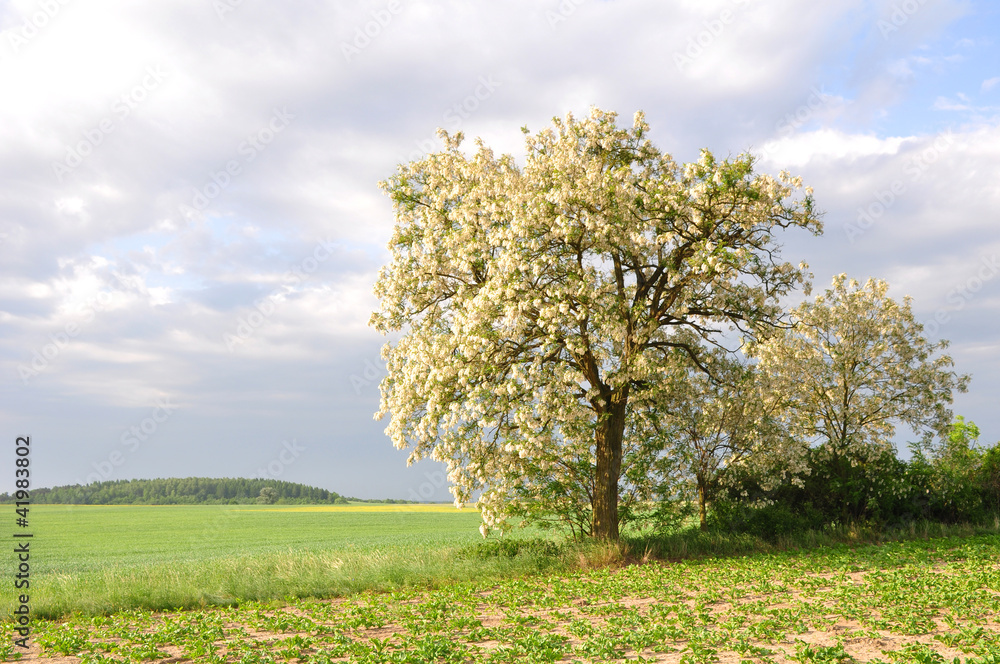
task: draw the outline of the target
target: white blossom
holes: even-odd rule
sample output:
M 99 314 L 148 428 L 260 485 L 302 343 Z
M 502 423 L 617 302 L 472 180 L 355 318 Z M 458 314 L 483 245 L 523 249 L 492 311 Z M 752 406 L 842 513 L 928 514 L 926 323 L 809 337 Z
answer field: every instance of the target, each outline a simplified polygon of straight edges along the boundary
M 754 174 L 751 155 L 720 163 L 706 150 L 696 163 L 680 166 L 644 139 L 648 128 L 640 112 L 629 129 L 617 128 L 615 114 L 594 109 L 587 119 L 555 118 L 551 127 L 526 136 L 527 155 L 520 167 L 510 155 L 497 157 L 480 142 L 471 156 L 460 150 L 461 136 L 442 132 L 443 150 L 406 165 L 380 186 L 392 197 L 396 218 L 389 264 L 381 272 L 374 290 L 382 303 L 370 322 L 383 333 L 404 332 L 382 352 L 388 364 L 378 417 L 389 417 L 386 432 L 397 448 L 410 450 L 411 462 L 430 455 L 447 461 L 455 498 L 469 501 L 477 493 L 484 531 L 507 528 L 512 517 L 556 515 L 579 532 L 618 538 L 618 508 L 655 496 L 664 469 L 640 473 L 660 452 L 655 443 L 637 436 L 638 405 L 666 389 L 680 359 L 734 325 L 750 338 L 783 315 L 776 299 L 805 281 L 804 269 L 778 261 L 773 230 L 792 225 L 820 232 L 811 197 L 791 198 L 800 185 Z

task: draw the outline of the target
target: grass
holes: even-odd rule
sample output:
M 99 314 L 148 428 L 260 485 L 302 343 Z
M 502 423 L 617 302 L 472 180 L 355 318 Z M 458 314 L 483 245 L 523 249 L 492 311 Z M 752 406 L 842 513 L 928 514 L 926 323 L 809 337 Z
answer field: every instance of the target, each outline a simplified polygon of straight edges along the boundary
M 528 577 L 465 581 L 428 589 L 408 588 L 389 593 L 364 592 L 334 601 L 303 598 L 274 602 L 243 602 L 238 606 L 162 614 L 133 610 L 109 616 L 75 614 L 64 621 L 36 623 L 38 641 L 49 655 L 77 655 L 84 662 L 137 662 L 173 657 L 200 663 L 266 664 L 285 661 L 319 664 L 334 662 L 486 662 L 495 663 L 643 661 L 673 661 L 690 664 L 720 661 L 747 662 L 952 662 L 980 664 L 1000 662 L 1000 536 L 982 534 L 969 537 L 950 537 L 735 556 L 605 567 L 600 569 L 541 571 Z M 467 547 L 466 554 L 480 563 L 544 550 L 549 544 L 520 544 Z
M 200 562 L 209 559 L 229 556 L 236 550 L 251 556 L 293 550 L 369 549 L 388 545 L 415 546 L 430 543 L 437 545 L 475 541 L 480 516 L 475 510 L 459 510 L 443 505 L 409 506 L 321 506 L 317 509 L 299 506 L 85 506 L 39 505 L 31 507 L 31 527 L 39 552 L 37 565 L 32 565 L 38 572 L 77 573 L 103 569 L 110 565 L 186 561 Z
M 694 526 L 673 534 L 652 536 L 634 535 L 627 538 L 627 550 L 633 557 L 638 554 L 669 560 L 676 560 L 701 557 L 716 557 L 814 549 L 820 547 L 833 547 L 950 537 L 970 537 L 975 535 L 1000 533 L 1000 516 L 994 516 L 988 521 L 977 524 L 948 524 L 933 522 L 919 522 L 893 527 L 883 527 L 861 524 L 835 525 L 820 531 L 811 530 L 766 538 L 746 533 L 725 533 L 699 530 Z
M 93 615 L 125 609 L 159 610 L 202 607 L 287 597 L 329 597 L 364 590 L 386 590 L 410 586 L 431 587 L 452 581 L 533 572 L 562 565 L 564 561 L 544 555 L 498 556 L 485 562 L 458 553 L 480 542 L 478 512 L 441 505 L 275 506 L 74 506 L 38 505 L 31 509 L 31 606 L 36 617 L 57 618 L 76 610 Z M 14 556 L 3 556 L 0 572 L 6 580 L 13 577 Z M 0 611 L 10 616 L 14 595 L 5 592 L 0 599 Z
M 707 533 L 692 529 L 666 537 L 631 537 L 620 548 L 589 544 L 576 545 L 540 539 L 539 531 L 519 531 L 504 540 L 483 542 L 478 532 L 479 516 L 475 510 L 457 510 L 447 505 L 366 505 L 336 506 L 73 506 L 41 505 L 32 507 L 31 606 L 36 617 L 57 618 L 76 612 L 95 615 L 130 609 L 151 610 L 193 609 L 283 598 L 334 597 L 368 590 L 433 589 L 457 581 L 489 581 L 530 574 L 600 568 L 648 558 L 679 560 L 703 557 L 713 558 L 917 538 L 997 532 L 1000 524 L 985 528 L 925 524 L 893 532 L 851 527 L 784 537 L 769 542 L 750 535 Z M 0 559 L 0 575 L 12 579 L 14 556 Z M 0 611 L 10 616 L 14 593 L 0 595 Z
M 688 664 L 729 657 L 742 662 L 958 661 L 962 664 L 1000 663 L 1000 523 L 979 527 L 920 524 L 894 531 L 847 527 L 764 540 L 752 536 L 686 531 L 665 538 L 633 537 L 620 546 L 558 542 L 531 531 L 504 540 L 483 542 L 478 533 L 479 514 L 443 506 L 364 505 L 360 506 L 33 506 L 31 599 L 37 641 L 47 655 L 78 655 L 83 663 L 136 662 L 173 657 L 213 663 L 303 662 L 506 662 L 654 660 L 666 657 Z M 0 658 L 13 657 L 11 622 L 0 623 Z M 0 610 L 10 616 L 12 593 L 4 593 Z M 11 579 L 13 556 L 6 556 L 1 571 Z

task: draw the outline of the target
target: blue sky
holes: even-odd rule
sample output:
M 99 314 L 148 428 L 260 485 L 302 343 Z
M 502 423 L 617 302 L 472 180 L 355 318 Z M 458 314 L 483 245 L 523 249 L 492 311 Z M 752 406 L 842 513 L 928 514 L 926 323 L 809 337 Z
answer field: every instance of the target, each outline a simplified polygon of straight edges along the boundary
M 637 109 L 645 110 L 656 144 L 680 161 L 693 161 L 703 146 L 722 156 L 753 149 L 762 171 L 790 170 L 813 187 L 827 227 L 823 237 L 788 234 L 783 256 L 809 262 L 819 289 L 838 273 L 887 279 L 894 297 L 908 296 L 934 339 L 949 338 L 957 370 L 974 375 L 969 393 L 957 396 L 954 410 L 980 425 L 985 443 L 1000 440 L 1000 342 L 1000 265 L 1000 14 L 994 2 L 933 0 L 846 0 L 836 3 L 751 0 L 691 1 L 513 0 L 505 3 L 388 1 L 278 4 L 238 0 L 182 0 L 162 5 L 19 1 L 0 3 L 0 427 L 6 436 L 32 435 L 35 487 L 102 479 L 175 476 L 263 476 L 302 482 L 361 497 L 449 499 L 439 468 L 427 461 L 408 469 L 375 420 L 384 339 L 366 325 L 376 302 L 371 290 L 393 226 L 392 206 L 376 187 L 399 163 L 434 147 L 437 126 L 481 137 L 498 151 L 522 154 L 522 125 L 537 130 L 570 111 L 582 116 L 592 104 L 618 112 L 627 123 Z M 13 488 L 13 473 L 4 473 L 0 490 Z

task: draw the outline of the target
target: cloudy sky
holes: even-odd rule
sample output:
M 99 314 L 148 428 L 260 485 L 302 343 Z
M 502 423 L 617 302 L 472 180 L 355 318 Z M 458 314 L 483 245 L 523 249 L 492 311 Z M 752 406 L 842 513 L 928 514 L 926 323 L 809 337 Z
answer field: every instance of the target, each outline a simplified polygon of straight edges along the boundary
M 47 0 L 0 1 L 0 429 L 7 438 L 32 435 L 34 487 L 107 479 L 176 476 L 265 476 L 308 483 L 354 496 L 449 499 L 437 467 L 424 462 L 408 469 L 375 420 L 383 338 L 366 325 L 376 302 L 371 289 L 394 221 L 390 204 L 376 187 L 398 164 L 437 148 L 436 127 L 480 137 L 499 151 L 523 154 L 522 125 L 537 131 L 568 111 L 583 116 L 591 105 L 619 112 L 624 123 L 644 109 L 656 144 L 682 162 L 695 160 L 703 146 L 720 155 L 756 151 L 762 171 L 790 170 L 812 185 L 826 225 L 825 235 L 788 234 L 783 256 L 808 262 L 821 288 L 838 272 L 889 280 L 894 297 L 910 296 L 932 339 L 948 338 L 958 371 L 973 373 L 971 390 L 955 400 L 955 411 L 979 423 L 987 443 L 1000 439 L 1000 278 L 1000 14 L 990 0 L 843 0 L 831 4 L 796 0 L 508 0 L 381 0 L 281 3 L 252 0 L 176 0 L 166 3 Z M 13 489 L 13 472 L 2 473 L 0 491 Z

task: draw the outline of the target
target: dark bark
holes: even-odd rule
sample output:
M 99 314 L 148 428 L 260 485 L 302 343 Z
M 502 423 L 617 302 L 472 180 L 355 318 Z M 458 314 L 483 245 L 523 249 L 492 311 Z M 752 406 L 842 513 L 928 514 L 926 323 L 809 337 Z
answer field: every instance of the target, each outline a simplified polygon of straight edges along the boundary
M 707 530 L 707 495 L 706 487 L 703 477 L 698 477 L 698 498 L 699 506 L 700 528 L 702 530 Z
M 626 410 L 628 398 L 628 386 L 611 393 L 607 401 L 607 407 L 601 417 L 595 437 L 596 449 L 596 473 L 594 478 L 592 535 L 598 539 L 617 542 L 619 538 L 618 505 L 619 491 L 618 481 L 620 474 L 622 459 L 622 445 L 626 419 Z

